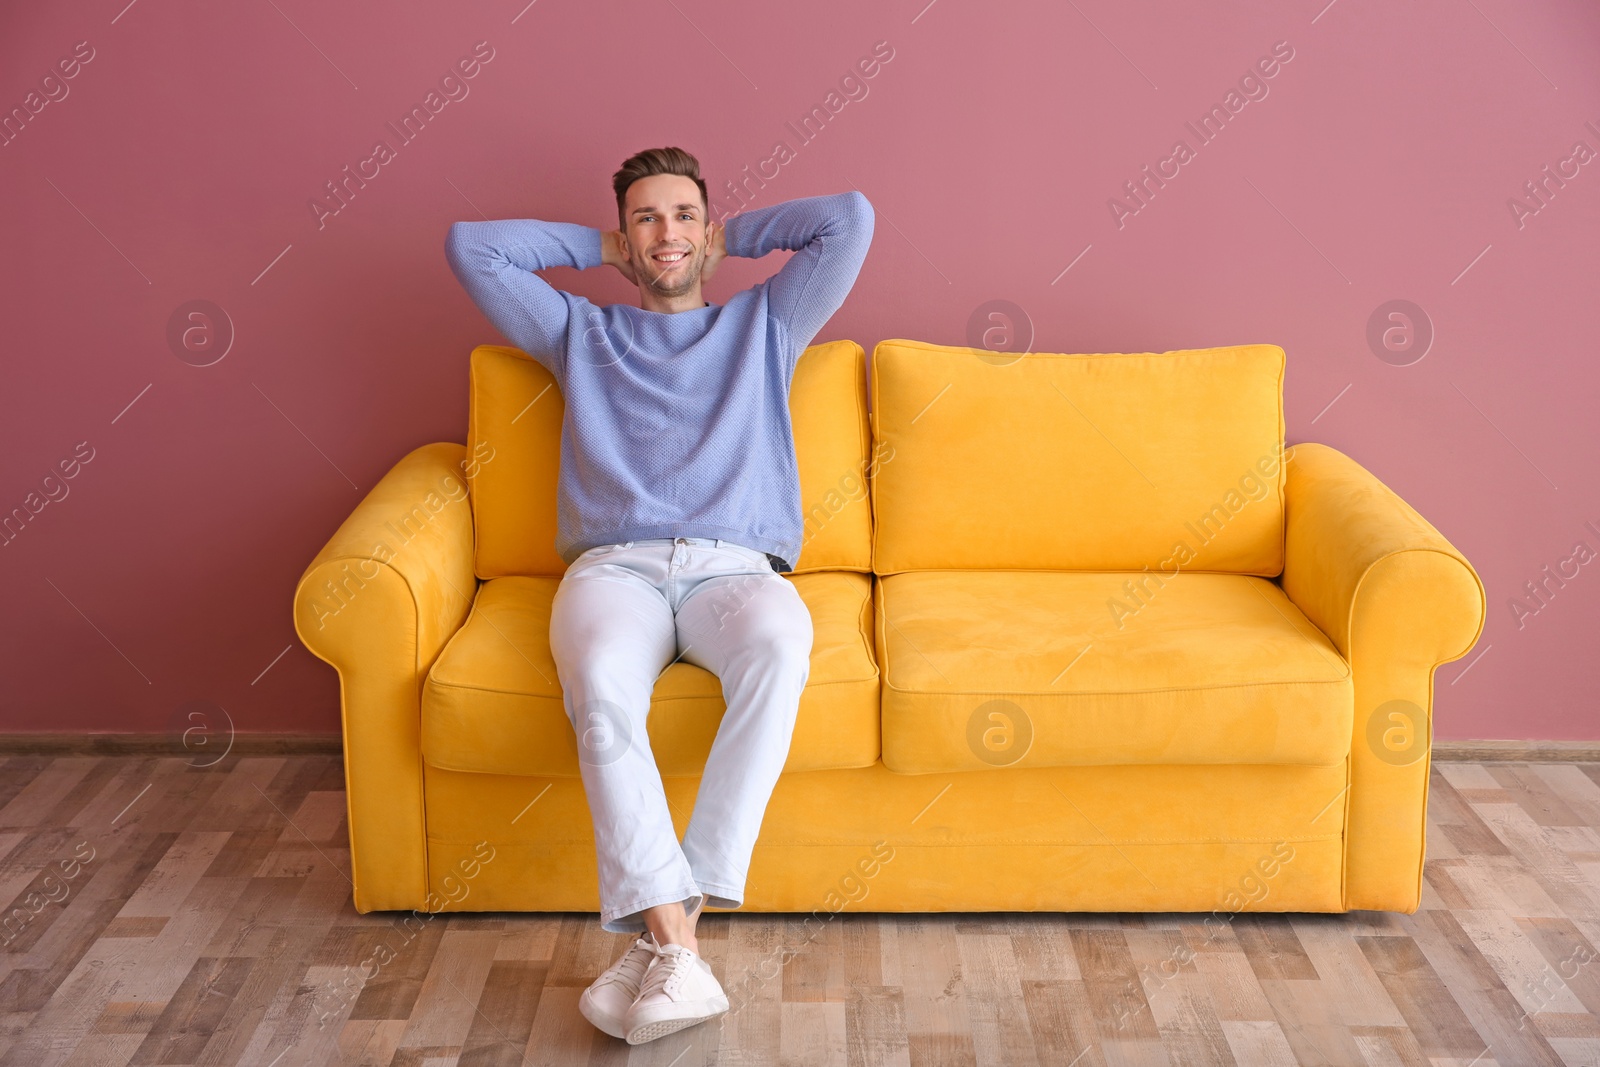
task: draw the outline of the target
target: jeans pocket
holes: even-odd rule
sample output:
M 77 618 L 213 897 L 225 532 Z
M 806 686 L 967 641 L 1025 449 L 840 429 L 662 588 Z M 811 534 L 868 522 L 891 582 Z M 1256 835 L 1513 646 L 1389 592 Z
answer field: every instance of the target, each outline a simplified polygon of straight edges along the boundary
M 719 547 L 723 550 L 748 562 L 761 569 L 770 571 L 774 569 L 768 556 L 764 551 L 746 547 L 732 542 L 724 541 Z
M 608 555 L 632 547 L 633 542 L 629 542 L 603 545 L 593 547 L 580 554 L 574 562 L 590 560 Z

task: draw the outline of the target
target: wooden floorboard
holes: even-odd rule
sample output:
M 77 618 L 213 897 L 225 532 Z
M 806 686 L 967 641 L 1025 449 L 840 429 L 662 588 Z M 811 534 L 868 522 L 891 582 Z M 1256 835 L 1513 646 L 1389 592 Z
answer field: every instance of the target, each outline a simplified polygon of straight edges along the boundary
M 1595 1067 L 1600 1056 L 1600 764 L 1535 761 L 1438 762 L 1433 765 L 1422 905 L 1416 913 L 1238 914 L 1220 930 L 1186 914 L 843 914 L 819 928 L 796 915 L 712 914 L 700 924 L 701 949 L 725 983 L 734 1009 L 720 1020 L 635 1048 L 597 1032 L 576 1010 L 581 990 L 624 949 L 628 937 L 602 932 L 594 915 L 439 915 L 399 932 L 392 914 L 357 915 L 351 901 L 342 759 L 335 753 L 260 753 L 204 767 L 159 754 L 25 753 L 0 758 L 0 902 L 29 916 L 0 947 L 0 1065 L 411 1065 L 844 1065 L 848 1067 L 1312 1064 L 1378 1067 Z M 376 969 L 370 962 L 397 941 L 402 949 Z M 56 898 L 35 911 L 24 902 L 40 892 Z

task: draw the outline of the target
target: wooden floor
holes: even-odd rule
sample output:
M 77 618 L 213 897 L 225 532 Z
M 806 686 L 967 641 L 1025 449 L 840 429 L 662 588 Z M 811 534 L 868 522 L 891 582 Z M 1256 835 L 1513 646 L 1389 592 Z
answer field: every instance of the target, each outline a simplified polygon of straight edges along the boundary
M 1213 933 L 1192 914 L 1001 914 L 914 916 L 840 915 L 809 943 L 798 919 L 748 914 L 708 915 L 700 925 L 701 947 L 736 1003 L 729 1016 L 634 1049 L 593 1029 L 576 1011 L 577 995 L 627 944 L 586 915 L 439 915 L 365 983 L 393 915 L 359 916 L 351 907 L 341 762 L 327 755 L 234 759 L 204 770 L 177 759 L 30 756 L 0 760 L 0 897 L 12 918 L 0 956 L 0 1065 L 235 1064 L 288 1067 L 310 1064 L 625 1064 L 1040 1064 L 1600 1065 L 1600 763 L 1435 763 L 1424 902 L 1417 914 L 1240 915 Z

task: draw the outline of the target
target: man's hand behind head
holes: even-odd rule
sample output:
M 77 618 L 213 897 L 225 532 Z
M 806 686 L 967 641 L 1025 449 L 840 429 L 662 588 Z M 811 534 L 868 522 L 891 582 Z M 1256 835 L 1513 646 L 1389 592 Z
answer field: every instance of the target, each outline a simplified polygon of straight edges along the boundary
M 702 284 L 710 280 L 723 259 L 727 257 L 724 226 L 715 222 L 707 221 L 707 248 L 700 275 L 700 280 Z
M 619 230 L 602 231 L 602 264 L 609 264 L 617 268 L 630 284 L 637 285 L 637 277 L 624 250 L 626 245 L 625 235 Z

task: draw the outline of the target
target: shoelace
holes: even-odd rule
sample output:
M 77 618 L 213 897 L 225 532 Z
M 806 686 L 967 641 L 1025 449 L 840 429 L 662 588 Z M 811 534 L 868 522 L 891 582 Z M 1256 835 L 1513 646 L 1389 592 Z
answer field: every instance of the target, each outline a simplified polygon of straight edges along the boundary
M 656 953 L 657 959 L 652 966 L 648 968 L 640 988 L 640 999 L 658 992 L 664 992 L 669 996 L 677 991 L 682 976 L 691 964 L 690 952 L 686 950 L 675 953 L 667 953 L 657 949 Z
M 635 943 L 621 961 L 611 980 L 638 989 L 648 968 L 650 960 L 655 954 L 654 947 L 647 941 L 640 937 Z

